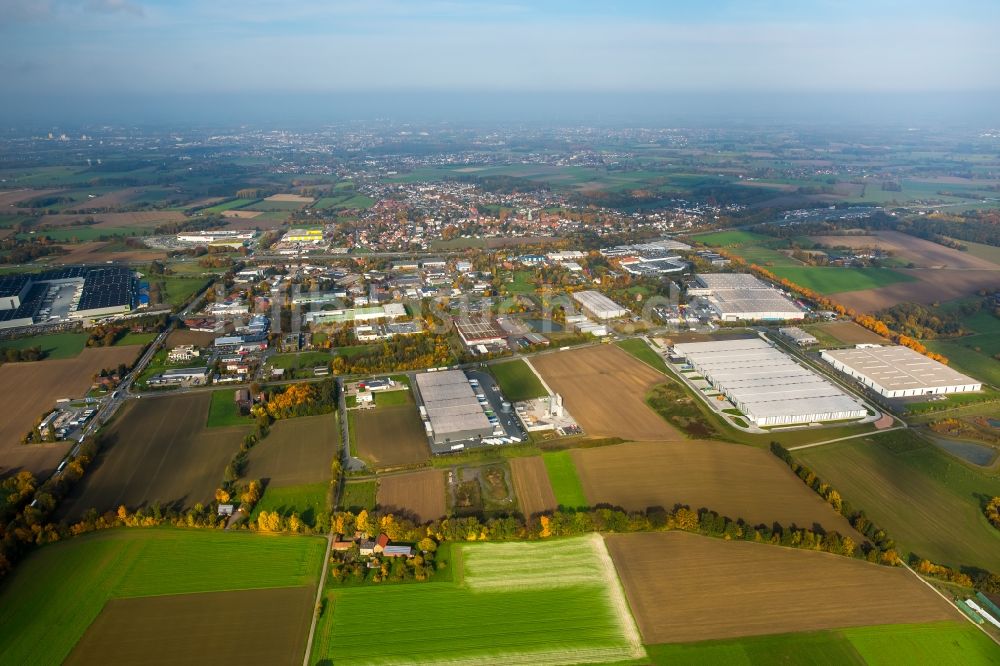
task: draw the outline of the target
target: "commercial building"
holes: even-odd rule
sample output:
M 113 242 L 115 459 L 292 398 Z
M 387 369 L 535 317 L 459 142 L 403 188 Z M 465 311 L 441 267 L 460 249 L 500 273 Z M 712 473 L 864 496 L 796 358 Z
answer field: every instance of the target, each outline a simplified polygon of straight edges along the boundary
M 468 347 L 479 345 L 506 345 L 506 333 L 492 321 L 485 317 L 455 317 L 454 322 L 456 329 L 464 344 Z
M 681 357 L 713 387 L 721 393 L 755 425 L 765 427 L 864 418 L 867 414 L 867 409 L 855 399 L 833 384 L 811 370 L 798 364 L 791 358 L 760 338 L 678 344 L 674 346 L 674 354 Z
M 778 290 L 750 274 L 732 273 L 699 274 L 696 278 L 697 285 L 688 289 L 688 295 L 701 297 L 722 321 L 787 320 L 804 319 L 805 314 L 798 306 Z
M 305 322 L 310 323 L 316 322 L 323 323 L 342 323 L 376 321 L 385 319 L 393 320 L 407 316 L 405 306 L 399 303 L 390 303 L 383 306 L 362 308 L 340 309 L 310 312 L 305 315 Z
M 54 320 L 93 319 L 111 315 L 129 313 L 147 298 L 141 291 L 135 274 L 128 268 L 117 266 L 71 266 L 32 274 L 11 275 L 0 279 L 0 329 L 28 326 Z M 56 295 L 61 293 L 69 294 L 64 297 Z M 53 309 L 54 300 L 59 307 Z
M 583 310 L 589 315 L 599 320 L 606 320 L 624 317 L 629 314 L 629 310 L 619 305 L 596 290 L 589 290 L 585 291 L 575 292 L 572 295 L 573 299 L 578 302 Z
M 779 333 L 797 344 L 798 346 L 803 347 L 818 344 L 818 339 L 811 334 L 797 327 L 783 327 L 778 329 Z
M 285 233 L 281 240 L 287 243 L 306 243 L 319 244 L 323 242 L 324 238 L 324 233 L 322 228 L 294 228 Z
M 852 349 L 825 350 L 821 352 L 821 357 L 836 369 L 857 379 L 883 396 L 890 398 L 981 391 L 981 382 L 958 372 L 911 349 L 901 346 L 861 345 Z
M 423 373 L 416 375 L 416 381 L 427 419 L 429 435 L 433 443 L 432 450 L 439 452 L 449 451 L 453 448 L 462 448 L 460 442 L 491 436 L 494 430 L 464 372 L 460 370 L 447 370 L 443 371 Z

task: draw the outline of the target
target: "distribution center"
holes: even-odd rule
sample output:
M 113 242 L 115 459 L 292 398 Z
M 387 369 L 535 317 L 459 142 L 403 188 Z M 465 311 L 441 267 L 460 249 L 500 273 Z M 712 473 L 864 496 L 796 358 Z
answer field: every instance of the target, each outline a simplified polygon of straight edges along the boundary
M 821 357 L 836 369 L 857 379 L 883 396 L 891 398 L 977 391 L 982 388 L 982 383 L 958 372 L 911 349 L 901 346 L 862 345 L 851 349 L 825 350 L 821 352 Z

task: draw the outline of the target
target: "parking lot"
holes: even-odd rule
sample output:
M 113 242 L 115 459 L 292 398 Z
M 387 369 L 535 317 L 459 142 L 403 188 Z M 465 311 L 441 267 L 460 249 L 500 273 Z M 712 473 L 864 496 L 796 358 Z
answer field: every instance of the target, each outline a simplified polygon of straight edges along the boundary
M 466 370 L 466 376 L 479 382 L 479 389 L 476 393 L 484 396 L 491 410 L 496 416 L 507 437 L 516 437 L 524 441 L 527 437 L 512 407 L 510 413 L 503 413 L 502 404 L 506 399 L 501 392 L 493 377 L 488 373 L 476 370 Z

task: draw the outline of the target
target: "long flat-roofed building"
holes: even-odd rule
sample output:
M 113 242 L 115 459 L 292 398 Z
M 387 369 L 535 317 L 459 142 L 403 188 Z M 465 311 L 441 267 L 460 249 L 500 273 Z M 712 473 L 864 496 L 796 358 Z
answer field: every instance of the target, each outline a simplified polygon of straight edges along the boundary
M 805 315 L 802 309 L 776 289 L 752 275 L 743 273 L 712 273 L 698 275 L 696 279 L 699 286 L 687 289 L 689 295 L 703 297 L 710 307 L 723 321 L 754 320 L 786 320 L 803 319 Z
M 891 398 L 979 391 L 983 387 L 981 382 L 956 371 L 913 350 L 902 346 L 864 346 L 851 349 L 823 350 L 820 356 L 836 369 L 857 379 L 883 396 Z
M 572 293 L 573 299 L 578 302 L 583 310 L 593 317 L 600 320 L 608 320 L 627 316 L 629 311 L 594 289 Z
M 764 427 L 864 418 L 868 410 L 855 399 L 833 384 L 811 370 L 798 364 L 790 357 L 761 339 L 757 338 L 696 343 L 682 343 L 674 346 L 675 354 L 684 357 L 691 366 L 725 396 L 757 426 Z
M 453 443 L 484 437 L 492 436 L 493 429 L 464 372 L 460 370 L 448 370 L 446 371 L 423 373 L 416 375 L 416 381 L 431 428 L 431 438 L 434 444 L 432 448 L 435 452 L 449 451 Z

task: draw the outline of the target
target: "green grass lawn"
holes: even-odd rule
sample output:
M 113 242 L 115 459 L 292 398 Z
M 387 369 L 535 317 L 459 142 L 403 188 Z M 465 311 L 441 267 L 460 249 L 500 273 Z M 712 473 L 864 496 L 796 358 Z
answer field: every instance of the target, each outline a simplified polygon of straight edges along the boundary
M 319 621 L 312 653 L 314 663 L 367 664 L 377 655 L 378 664 L 417 664 L 430 662 L 495 663 L 632 663 L 643 654 L 631 616 L 623 619 L 614 612 L 590 538 L 509 544 L 453 544 L 454 582 L 335 588 L 328 594 L 326 608 Z M 394 617 L 410 619 L 395 624 L 388 632 L 384 622 L 373 620 L 372 609 L 384 609 Z M 611 592 L 624 603 L 619 588 Z
M 261 511 L 278 512 L 283 516 L 288 517 L 295 513 L 308 525 L 313 528 L 317 527 L 316 520 L 319 514 L 326 512 L 326 498 L 329 487 L 329 483 L 320 483 L 280 487 L 268 486 L 265 490 L 264 494 L 253 510 L 250 520 L 254 522 Z
M 221 427 L 251 425 L 252 421 L 248 416 L 240 415 L 234 400 L 235 389 L 214 390 L 211 395 L 211 403 L 207 420 L 207 427 Z
M 981 497 L 1000 495 L 1000 476 L 976 469 L 961 462 L 909 431 L 896 431 L 867 438 L 861 438 L 793 452 L 794 456 L 810 467 L 855 507 L 863 509 L 875 523 L 887 530 L 902 552 L 912 552 L 936 562 L 953 566 L 977 566 L 1000 572 L 1000 531 L 989 525 L 980 508 Z
M 374 402 L 377 407 L 400 406 L 414 403 L 411 391 L 407 390 L 395 390 L 393 391 L 382 391 L 374 393 Z
M 375 481 L 359 481 L 345 483 L 340 503 L 341 508 L 345 510 L 360 509 L 371 510 L 375 507 L 376 501 L 376 491 L 377 489 Z
M 670 373 L 664 361 L 644 340 L 637 338 L 622 340 L 615 343 L 620 348 L 666 375 Z
M 527 270 L 519 270 L 513 272 L 513 282 L 509 282 L 503 281 L 503 287 L 511 294 L 529 294 L 535 292 L 535 285 L 532 281 L 534 278 L 534 272 Z
M 155 340 L 158 334 L 156 333 L 134 333 L 130 332 L 117 341 L 115 342 L 115 346 L 140 345 L 145 345 L 150 343 Z
M 84 348 L 88 335 L 84 333 L 56 333 L 51 334 L 0 341 L 0 349 L 12 348 L 17 349 L 26 349 L 36 347 L 40 347 L 46 359 L 63 359 L 76 357 Z
M 568 449 L 562 451 L 546 452 L 542 454 L 543 460 L 558 504 L 568 508 L 590 506 L 577 473 L 574 462 Z
M 103 531 L 45 546 L 25 559 L 5 582 L 0 595 L 0 664 L 61 664 L 109 599 L 127 597 L 313 585 L 322 567 L 324 541 L 319 538 L 166 528 L 131 528 Z
M 647 646 L 647 652 L 656 666 L 677 665 L 725 664 L 735 666 L 751 666 L 777 664 L 823 666 L 859 665 L 934 664 L 983 664 L 996 663 L 997 647 L 980 631 L 968 623 L 942 622 L 933 624 L 886 625 L 826 631 L 795 633 L 701 642 Z
M 321 351 L 308 352 L 279 354 L 269 357 L 269 362 L 276 368 L 282 368 L 288 370 L 304 368 L 310 369 L 319 366 L 328 365 L 331 361 L 333 357 L 330 353 Z
M 506 399 L 514 401 L 521 401 L 546 396 L 547 392 L 538 377 L 524 361 L 519 359 L 514 361 L 489 365 L 489 370 L 496 379 Z

